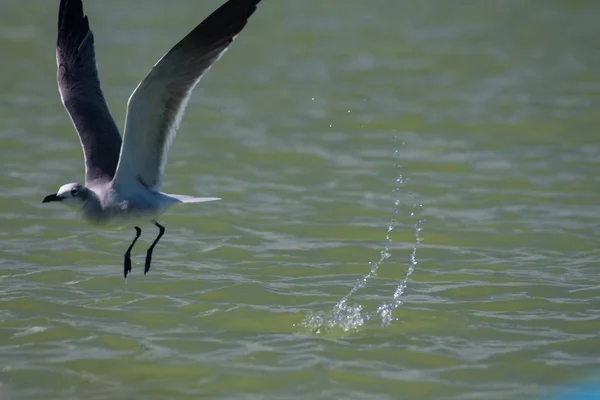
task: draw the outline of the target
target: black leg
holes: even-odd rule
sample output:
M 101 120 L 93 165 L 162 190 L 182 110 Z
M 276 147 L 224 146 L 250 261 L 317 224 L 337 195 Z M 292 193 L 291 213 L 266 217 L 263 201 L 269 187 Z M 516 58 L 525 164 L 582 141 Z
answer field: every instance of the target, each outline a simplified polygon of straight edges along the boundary
M 127 250 L 124 255 L 124 277 L 126 278 L 128 273 L 132 271 L 131 264 L 131 259 L 130 255 L 131 251 L 137 240 L 140 236 L 141 234 L 141 230 L 138 226 L 134 227 L 136 231 L 136 235 L 132 242 Z
M 154 225 L 158 227 L 160 231 L 158 235 L 147 251 L 144 274 L 146 274 L 149 270 L 150 269 L 153 250 L 155 246 L 158 242 L 165 232 L 165 228 L 157 222 L 153 221 Z

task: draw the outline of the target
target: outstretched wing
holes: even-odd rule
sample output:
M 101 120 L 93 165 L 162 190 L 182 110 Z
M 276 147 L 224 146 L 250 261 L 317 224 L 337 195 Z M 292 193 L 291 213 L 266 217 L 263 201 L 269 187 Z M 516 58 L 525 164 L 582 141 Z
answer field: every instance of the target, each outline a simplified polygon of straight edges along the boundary
M 249 17 L 253 14 L 260 0 L 229 0 L 203 21 L 161 58 L 139 85 L 129 98 L 123 145 L 114 183 L 126 185 L 133 180 L 137 179 L 152 190 L 160 190 L 168 149 L 177 129 L 192 91 L 201 78 L 220 57 L 235 37 L 245 26 Z
M 101 89 L 96 65 L 93 34 L 89 27 L 88 18 L 84 14 L 81 0 L 61 0 L 58 19 L 58 32 L 56 48 L 57 70 L 58 85 L 62 101 L 79 135 L 84 152 L 86 171 L 86 183 L 101 180 L 111 180 L 116 172 L 121 144 L 121 137 L 106 102 Z

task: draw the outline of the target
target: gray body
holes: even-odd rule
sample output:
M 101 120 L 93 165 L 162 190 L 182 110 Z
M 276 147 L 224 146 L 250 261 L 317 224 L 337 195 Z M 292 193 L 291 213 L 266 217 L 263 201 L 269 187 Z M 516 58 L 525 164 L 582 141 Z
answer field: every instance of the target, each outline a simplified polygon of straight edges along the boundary
M 102 185 L 93 185 L 86 188 L 85 199 L 80 209 L 81 215 L 89 222 L 95 225 L 101 226 L 112 227 L 116 226 L 121 227 L 132 222 L 156 218 L 169 208 L 172 204 L 182 203 L 182 201 L 173 196 L 160 192 L 151 192 L 144 188 L 139 190 L 129 191 L 129 195 L 123 195 L 123 191 L 119 190 L 109 183 Z

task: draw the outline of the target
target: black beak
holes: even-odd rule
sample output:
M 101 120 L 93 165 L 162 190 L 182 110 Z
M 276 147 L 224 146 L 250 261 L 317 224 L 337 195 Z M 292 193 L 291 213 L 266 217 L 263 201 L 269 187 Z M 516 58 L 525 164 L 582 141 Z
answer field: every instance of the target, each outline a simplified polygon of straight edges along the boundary
M 52 194 L 47 196 L 43 199 L 43 203 L 53 202 L 58 201 L 62 201 L 63 199 L 55 194 Z

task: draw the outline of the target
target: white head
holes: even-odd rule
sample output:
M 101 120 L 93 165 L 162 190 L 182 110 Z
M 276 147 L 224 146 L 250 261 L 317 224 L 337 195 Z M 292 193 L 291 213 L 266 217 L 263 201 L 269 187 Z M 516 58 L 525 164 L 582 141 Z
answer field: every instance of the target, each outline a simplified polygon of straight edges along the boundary
M 53 202 L 58 201 L 65 202 L 66 204 L 75 206 L 79 205 L 83 205 L 88 198 L 90 191 L 87 187 L 77 183 L 69 183 L 60 187 L 56 194 L 52 194 L 47 196 L 43 199 L 43 203 Z

